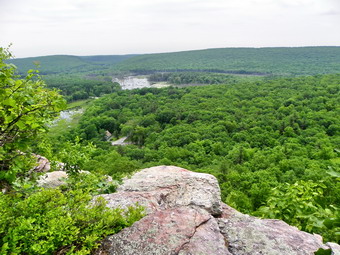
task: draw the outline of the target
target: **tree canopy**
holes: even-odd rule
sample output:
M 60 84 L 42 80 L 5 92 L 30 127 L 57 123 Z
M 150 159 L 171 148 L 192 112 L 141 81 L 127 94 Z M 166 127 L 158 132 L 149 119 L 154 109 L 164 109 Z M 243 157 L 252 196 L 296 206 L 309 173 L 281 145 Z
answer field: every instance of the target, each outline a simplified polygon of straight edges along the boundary
M 78 135 L 85 141 L 92 141 L 98 146 L 97 151 L 85 167 L 89 170 L 117 176 L 131 172 L 135 169 L 159 165 L 176 165 L 192 170 L 214 174 L 219 180 L 223 201 L 243 212 L 254 214 L 263 206 L 270 209 L 278 204 L 292 213 L 265 214 L 268 210 L 261 209 L 261 214 L 270 217 L 290 218 L 296 221 L 288 221 L 307 231 L 314 231 L 322 234 L 329 240 L 339 240 L 334 235 L 337 230 L 319 226 L 327 218 L 334 217 L 339 200 L 340 184 L 334 177 L 328 174 L 330 170 L 339 171 L 339 88 L 340 76 L 336 74 L 305 77 L 284 78 L 250 82 L 241 82 L 233 84 L 179 88 L 170 87 L 162 89 L 148 88 L 129 91 L 119 91 L 93 101 L 80 120 L 79 125 L 67 135 L 66 140 Z M 315 193 L 320 198 L 310 201 L 314 210 L 300 210 L 301 203 L 291 203 L 292 199 L 284 199 L 284 195 L 300 196 L 299 190 L 295 190 L 296 185 L 301 186 L 307 196 Z M 114 147 L 104 140 L 106 129 L 116 138 L 127 136 L 132 144 L 121 147 Z M 296 197 L 296 201 L 301 201 L 302 197 Z M 305 222 L 306 216 L 311 221 Z M 322 188 L 322 192 L 317 191 Z
M 36 139 L 38 134 L 46 131 L 48 122 L 56 117 L 59 112 L 66 106 L 65 101 L 57 92 L 59 91 L 47 89 L 45 83 L 40 78 L 37 72 L 33 70 L 29 70 L 25 78 L 19 78 L 15 76 L 16 67 L 12 64 L 8 64 L 4 61 L 8 59 L 12 56 L 8 50 L 0 47 L 0 180 L 11 183 L 16 178 L 18 174 L 26 170 L 29 156 L 29 147 L 33 140 Z

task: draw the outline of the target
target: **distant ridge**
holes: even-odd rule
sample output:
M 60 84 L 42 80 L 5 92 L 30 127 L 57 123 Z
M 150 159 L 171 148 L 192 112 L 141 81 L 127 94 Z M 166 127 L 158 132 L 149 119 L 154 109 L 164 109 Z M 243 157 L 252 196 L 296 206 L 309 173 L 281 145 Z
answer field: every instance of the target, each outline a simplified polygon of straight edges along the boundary
M 11 59 L 9 62 L 17 66 L 19 73 L 26 73 L 30 69 L 39 69 L 41 74 L 51 74 L 66 73 L 85 72 L 89 72 L 114 66 L 115 64 L 137 55 L 130 55 L 124 55 L 84 56 L 62 55 L 56 55 L 35 57 L 23 58 Z
M 100 64 L 100 63 L 105 64 L 115 64 L 123 61 L 129 58 L 134 57 L 139 55 L 137 54 L 130 54 L 126 55 L 102 55 L 84 56 L 79 57 L 90 62 Z
M 221 48 L 165 53 L 146 54 L 140 55 L 133 54 L 127 55 L 108 55 L 86 56 L 59 55 L 16 59 L 9 61 L 18 67 L 20 73 L 23 73 L 30 69 L 35 68 L 34 62 L 40 63 L 39 71 L 43 74 L 68 73 L 83 72 L 94 72 L 100 70 L 109 70 L 133 72 L 139 74 L 145 74 L 155 72 L 193 71 L 216 72 L 236 74 L 242 74 L 293 75 L 309 75 L 333 73 L 340 73 L 340 46 L 314 46 L 312 47 L 277 47 L 255 48 Z
M 144 73 L 152 71 L 174 71 L 178 70 L 185 71 L 194 71 L 198 70 L 228 73 L 236 73 L 243 74 L 252 73 L 280 75 L 307 75 L 333 73 L 340 73 L 340 47 L 336 46 L 317 46 L 315 47 L 283 47 L 277 48 L 273 47 L 269 48 L 221 48 L 168 53 L 151 54 L 141 55 L 131 58 L 119 63 L 116 67 L 121 70 L 125 70 L 134 71 L 138 73 Z

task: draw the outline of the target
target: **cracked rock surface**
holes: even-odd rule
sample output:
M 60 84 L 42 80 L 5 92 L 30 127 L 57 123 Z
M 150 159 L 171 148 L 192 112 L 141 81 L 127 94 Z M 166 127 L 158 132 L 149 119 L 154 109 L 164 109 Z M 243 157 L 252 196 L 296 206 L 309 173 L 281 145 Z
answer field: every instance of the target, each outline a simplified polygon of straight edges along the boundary
M 156 255 L 160 254 L 169 255 L 218 255 L 222 254 L 231 255 L 249 255 L 264 254 L 273 255 L 278 254 L 297 255 L 312 254 L 320 248 L 331 249 L 333 255 L 338 255 L 339 245 L 332 243 L 323 244 L 320 236 L 303 232 L 279 220 L 271 220 L 261 219 L 243 214 L 221 202 L 220 191 L 216 178 L 208 174 L 196 173 L 174 166 L 159 166 L 141 170 L 123 183 L 118 189 L 117 193 L 102 195 L 108 202 L 107 206 L 124 208 L 137 202 L 146 207 L 147 215 L 138 222 L 116 234 L 106 238 L 96 252 L 97 255 L 115 254 L 120 255 L 149 255 Z

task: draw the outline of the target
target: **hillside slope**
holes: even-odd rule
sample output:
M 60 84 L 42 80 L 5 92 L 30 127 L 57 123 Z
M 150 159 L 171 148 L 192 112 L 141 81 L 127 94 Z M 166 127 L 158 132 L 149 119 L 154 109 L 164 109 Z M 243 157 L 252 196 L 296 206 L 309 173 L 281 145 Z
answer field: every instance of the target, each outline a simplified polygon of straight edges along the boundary
M 11 59 L 9 62 L 17 66 L 19 73 L 26 73 L 30 69 L 37 69 L 37 64 L 41 74 L 50 74 L 69 73 L 88 72 L 102 70 L 111 67 L 120 62 L 137 55 L 117 55 L 95 56 L 83 56 L 61 55 L 54 55 L 52 56 L 48 56 L 25 58 Z
M 212 49 L 167 53 L 136 55 L 116 55 L 82 56 L 61 55 L 14 59 L 9 61 L 17 66 L 20 73 L 25 73 L 27 70 L 36 68 L 35 63 L 39 63 L 39 69 L 42 74 L 77 73 L 82 72 L 94 72 L 102 70 L 106 73 L 110 73 L 113 71 L 128 71 L 138 73 L 151 73 L 157 71 L 196 71 L 244 74 L 267 75 L 307 75 L 336 73 L 340 73 L 340 47 L 297 47 L 293 48 L 230 48 Z
M 138 72 L 161 71 L 203 71 L 226 72 L 244 74 L 264 74 L 287 75 L 307 75 L 316 74 L 335 73 L 340 72 L 340 47 L 296 47 L 294 48 L 224 48 L 168 53 L 141 55 L 125 60 L 117 65 L 118 69 Z
M 288 209 L 275 211 L 275 216 L 306 230 L 321 234 L 333 241 L 335 228 L 317 227 L 306 221 L 316 219 L 305 217 L 317 208 L 317 213 L 334 210 L 331 207 L 339 204 L 340 182 L 335 182 L 340 164 L 339 157 L 339 87 L 340 75 L 319 75 L 312 77 L 301 77 L 274 79 L 257 82 L 247 82 L 235 84 L 178 88 L 170 87 L 162 89 L 150 88 L 128 91 L 118 91 L 94 101 L 87 109 L 79 122 L 79 126 L 70 132 L 74 137 L 78 136 L 85 141 L 91 141 L 97 145 L 98 151 L 83 170 L 100 172 L 104 174 L 117 176 L 121 173 L 128 173 L 138 168 L 162 165 L 175 165 L 196 171 L 213 174 L 219 179 L 223 201 L 244 213 L 257 213 L 263 205 L 270 206 L 277 201 L 287 204 Z M 296 187 L 302 187 L 306 190 L 318 189 L 321 193 L 311 196 L 304 194 L 311 202 L 302 209 L 295 210 L 298 203 L 289 196 L 294 197 Z M 132 144 L 125 146 L 113 146 L 105 140 L 106 130 L 116 139 L 127 136 Z M 332 218 L 323 214 L 319 219 Z
M 130 178 L 125 180 L 116 193 L 99 195 L 107 201 L 108 206 L 112 208 L 120 207 L 124 208 L 137 202 L 146 207 L 148 215 L 131 226 L 118 233 L 105 238 L 100 248 L 93 254 L 118 254 L 122 255 L 157 254 L 197 254 L 226 255 L 246 255 L 261 254 L 280 255 L 284 254 L 295 255 L 309 255 L 321 248 L 330 251 L 325 254 L 336 254 L 340 250 L 340 246 L 334 243 L 323 244 L 320 236 L 307 233 L 278 220 L 261 219 L 242 214 L 221 201 L 217 180 L 212 175 L 191 172 L 185 169 L 173 166 L 158 166 L 144 169 L 136 173 Z

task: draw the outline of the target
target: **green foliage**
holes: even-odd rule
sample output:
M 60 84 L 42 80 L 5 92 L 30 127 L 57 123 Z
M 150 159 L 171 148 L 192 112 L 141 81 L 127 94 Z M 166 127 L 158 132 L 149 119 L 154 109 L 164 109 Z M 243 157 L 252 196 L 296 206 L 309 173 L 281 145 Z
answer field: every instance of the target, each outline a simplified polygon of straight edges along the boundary
M 61 170 L 67 172 L 69 176 L 76 177 L 83 170 L 85 165 L 89 162 L 96 148 L 92 143 L 81 143 L 80 137 L 75 137 L 74 141 L 70 140 L 63 141 L 57 138 L 60 137 L 54 137 L 53 140 L 50 136 L 46 136 L 33 146 L 35 153 L 45 156 L 49 160 L 52 171 Z M 57 141 L 58 145 L 55 144 Z
M 93 76 L 82 74 L 55 74 L 53 75 L 46 75 L 43 77 L 48 87 L 52 88 L 56 88 L 61 90 L 61 94 L 70 102 L 74 101 L 87 99 L 93 97 L 98 97 L 104 94 L 112 93 L 120 89 L 119 84 L 112 82 L 112 78 L 110 76 L 92 75 Z
M 57 153 L 54 157 L 58 160 L 56 161 L 62 162 L 62 170 L 63 170 L 71 174 L 77 174 L 89 160 L 90 159 L 90 155 L 95 149 L 95 147 L 90 143 L 86 145 L 80 143 L 80 140 L 77 136 L 74 142 L 72 142 L 68 141 L 64 143 L 62 147 Z
M 263 217 L 267 217 L 277 219 L 282 219 L 289 224 L 296 226 L 301 230 L 322 234 L 325 239 L 329 241 L 335 241 L 339 242 L 340 238 L 340 226 L 339 209 L 333 205 L 325 204 L 324 193 L 326 187 L 322 182 L 304 181 L 301 180 L 293 184 L 284 183 L 272 189 L 270 196 L 267 201 L 266 206 L 260 207 L 257 213 Z
M 200 84 L 198 85 L 206 84 L 233 84 L 244 81 L 260 81 L 264 79 L 263 76 L 253 75 L 234 75 L 221 73 L 195 72 L 168 72 L 164 73 L 163 72 L 159 73 L 154 73 L 149 76 L 148 80 L 152 82 L 167 82 L 171 84 L 180 85 Z
M 27 72 L 27 71 L 31 69 L 35 69 L 38 65 L 40 70 L 43 75 L 48 74 L 53 74 L 63 72 L 79 72 L 87 70 L 95 70 L 97 67 L 85 62 L 80 57 L 74 56 L 62 55 L 56 56 L 49 56 L 37 57 L 18 59 L 12 59 L 7 62 L 15 64 L 18 68 L 19 72 L 23 74 Z
M 93 100 L 91 99 L 85 99 L 83 100 L 78 100 L 71 103 L 68 103 L 67 106 L 67 110 L 76 109 L 80 108 L 85 107 Z
M 116 233 L 122 229 L 131 225 L 144 216 L 143 208 L 138 206 L 134 208 L 131 207 L 124 211 L 120 209 L 110 209 L 106 207 L 104 199 L 98 198 L 93 200 L 88 188 L 78 184 L 71 186 L 65 192 L 59 189 L 25 190 L 4 195 L 0 192 L 0 246 L 1 254 L 90 254 L 92 250 L 98 247 L 99 241 L 108 235 Z
M 325 250 L 321 248 L 313 254 L 318 255 L 332 255 L 332 250 L 331 249 L 327 249 Z
M 339 125 L 339 87 L 334 85 L 340 82 L 340 75 L 325 75 L 323 76 L 271 79 L 258 82 L 245 82 L 233 84 L 196 87 L 155 89 L 150 88 L 128 91 L 120 91 L 93 101 L 81 118 L 77 127 L 67 134 L 67 138 L 78 136 L 97 145 L 91 159 L 83 168 L 93 172 L 98 171 L 118 178 L 139 168 L 164 164 L 180 166 L 192 170 L 214 174 L 219 180 L 223 201 L 246 213 L 255 213 L 271 196 L 271 190 L 283 183 L 308 182 L 323 182 L 322 196 L 306 204 L 306 211 L 317 207 L 316 202 L 324 209 L 307 223 L 302 223 L 297 211 L 292 211 L 291 218 L 297 218 L 296 224 L 302 224 L 305 229 L 323 234 L 330 240 L 336 224 L 335 208 L 326 205 L 339 205 L 340 183 L 332 178 L 337 176 L 340 165 L 338 148 L 340 140 L 336 132 L 329 132 L 334 126 Z M 105 138 L 106 129 L 116 138 L 127 136 L 132 145 L 113 147 Z M 334 219 L 322 227 L 315 227 L 315 219 L 326 223 L 327 218 Z
M 11 56 L 7 49 L 0 48 L 0 182 L 4 181 L 9 183 L 13 182 L 18 175 L 23 173 L 29 169 L 29 160 L 30 156 L 25 154 L 29 149 L 31 141 L 36 138 L 38 134 L 46 131 L 47 127 L 46 123 L 56 117 L 60 110 L 65 107 L 65 102 L 56 90 L 48 90 L 36 71 L 30 70 L 24 79 L 17 79 L 14 74 L 16 69 L 14 65 L 3 62 Z
M 122 156 L 117 152 L 113 150 L 109 151 L 110 152 L 98 149 L 93 157 L 85 164 L 83 169 L 89 170 L 89 171 L 111 176 L 115 178 L 113 179 L 119 180 L 123 177 L 133 172 L 141 167 L 141 164 L 136 161 L 128 157 Z
M 226 48 L 167 53 L 140 55 L 126 60 L 118 64 L 115 68 L 121 70 L 127 70 L 142 73 L 148 73 L 151 71 L 189 71 L 214 72 L 220 72 L 242 74 L 254 74 L 261 75 L 265 74 L 286 75 L 307 75 L 316 74 L 335 73 L 339 71 L 340 65 L 340 47 L 293 47 L 289 48 Z
M 134 56 L 135 55 L 126 55 L 118 56 L 120 55 L 102 56 L 84 56 L 84 57 L 68 55 L 53 55 L 55 56 L 32 57 L 31 58 L 13 59 L 7 61 L 14 64 L 18 67 L 19 72 L 22 74 L 26 73 L 28 70 L 37 68 L 36 67 L 38 64 L 42 74 L 74 73 L 86 72 L 93 71 L 104 70 L 111 66 L 116 64 L 124 60 Z
M 336 241 L 338 237 L 339 211 L 335 206 L 339 204 L 340 183 L 338 179 L 340 163 L 339 152 L 340 103 L 339 92 L 340 74 L 278 79 L 274 76 L 337 73 L 340 66 L 339 47 L 301 47 L 303 48 L 219 49 L 161 54 L 152 54 L 132 57 L 123 61 L 106 56 L 62 58 L 59 66 L 49 65 L 50 71 L 43 70 L 48 86 L 62 89 L 68 101 L 110 94 L 93 101 L 79 121 L 66 130 L 63 136 L 58 137 L 62 132 L 48 138 L 52 144 L 51 154 L 71 163 L 69 169 L 82 169 L 113 176 L 117 180 L 139 168 L 163 164 L 171 164 L 202 172 L 214 174 L 219 179 L 223 201 L 246 213 L 256 213 L 262 205 L 260 211 L 278 217 L 307 231 L 323 234 L 327 240 Z M 107 74 L 110 70 L 151 74 L 151 81 L 169 81 L 174 84 L 226 84 L 209 86 L 158 89 L 148 88 L 122 92 L 117 84 L 113 84 Z M 131 145 L 114 147 L 105 138 L 106 130 L 112 134 L 112 139 L 127 136 Z M 73 141 L 79 135 L 84 146 L 90 142 L 98 146 L 84 157 L 79 145 L 66 141 Z M 68 75 L 63 74 L 64 69 L 62 62 L 68 58 Z M 25 155 L 18 155 L 16 163 L 20 169 L 27 168 L 19 165 Z M 96 190 L 112 190 L 113 186 L 105 187 L 98 183 Z M 287 192 L 298 203 L 294 204 L 284 197 Z M 271 204 L 280 207 L 279 213 L 272 208 Z M 42 66 L 46 66 L 40 58 Z M 79 149 L 79 154 L 74 152 Z
M 110 209 L 106 207 L 103 199 L 92 200 L 92 194 L 113 192 L 116 184 L 108 182 L 107 178 L 92 174 L 76 175 L 87 162 L 91 153 L 94 149 L 93 144 L 81 145 L 77 137 L 74 143 L 69 141 L 61 142 L 59 151 L 54 153 L 49 142 L 43 141 L 39 135 L 47 130 L 46 123 L 56 117 L 60 110 L 65 109 L 65 102 L 59 94 L 55 91 L 48 90 L 36 71 L 29 71 L 25 78 L 19 79 L 13 75 L 16 67 L 3 61 L 11 56 L 6 49 L 1 48 L 0 77 L 0 174 L 0 181 L 12 184 L 12 189 L 6 194 L 0 193 L 0 254 L 88 254 L 97 247 L 100 240 L 109 234 L 113 234 L 130 225 L 144 215 L 141 207 L 129 208 L 125 211 L 118 209 Z M 33 165 L 34 160 L 30 157 L 32 149 L 44 151 L 52 159 L 62 161 L 64 169 L 72 175 L 68 184 L 58 189 L 39 189 L 28 183 L 21 183 L 17 177 L 24 176 Z
M 63 55 L 16 59 L 8 61 L 18 66 L 20 73 L 26 73 L 28 70 L 36 68 L 35 63 L 40 65 L 41 73 L 45 75 L 68 73 L 109 73 L 113 71 L 133 71 L 139 73 L 148 73 L 158 71 L 185 71 L 218 72 L 236 74 L 250 74 L 261 75 L 265 74 L 286 75 L 303 75 L 333 73 L 338 72 L 340 65 L 339 53 L 340 47 L 292 47 L 288 48 L 229 48 L 201 50 L 169 53 L 139 55 L 105 56 L 88 56 L 84 57 Z
M 91 195 L 106 194 L 114 193 L 119 183 L 117 180 L 112 180 L 108 175 L 104 175 L 99 172 L 93 172 L 81 171 L 80 173 L 67 176 L 69 177 L 65 180 L 66 184 L 61 186 L 60 189 L 64 191 L 78 189 L 80 189 L 91 194 Z

